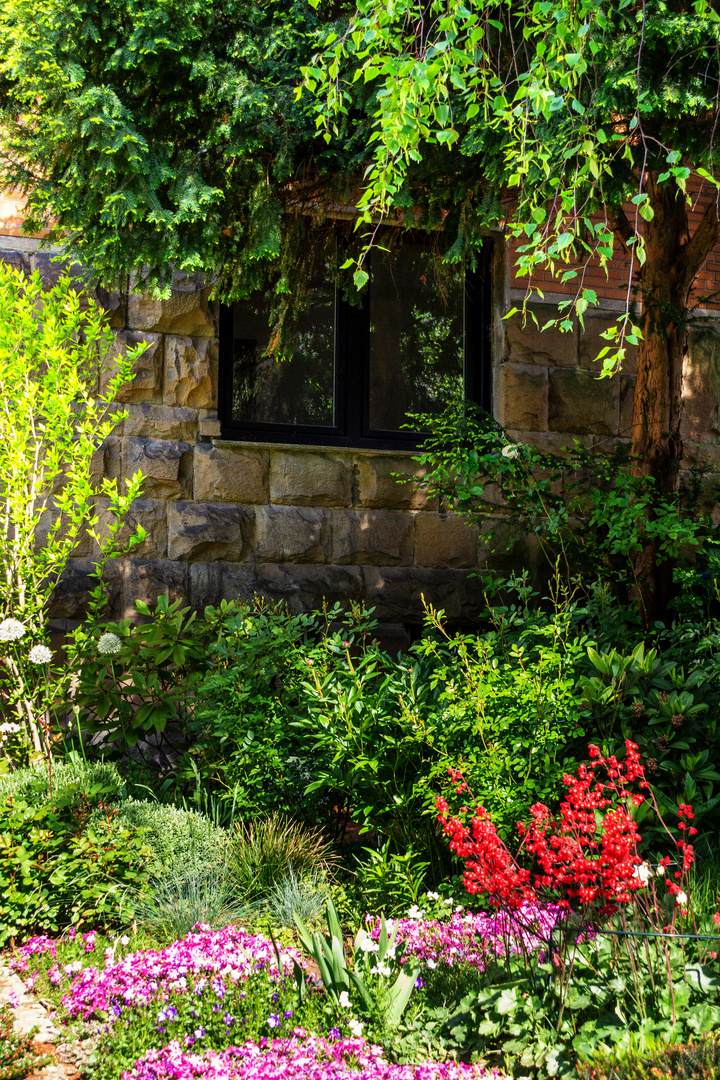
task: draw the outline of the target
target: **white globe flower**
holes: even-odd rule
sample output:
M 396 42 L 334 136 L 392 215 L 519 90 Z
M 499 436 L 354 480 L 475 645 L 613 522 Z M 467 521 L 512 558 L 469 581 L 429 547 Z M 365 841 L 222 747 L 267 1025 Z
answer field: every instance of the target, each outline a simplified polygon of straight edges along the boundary
M 657 872 L 658 876 L 664 876 L 666 871 L 665 870 L 665 866 L 661 864 L 659 864 L 657 868 Z
M 503 447 L 501 453 L 506 459 L 513 460 L 519 457 L 520 451 L 519 447 L 513 444 L 508 444 Z
M 106 632 L 98 639 L 97 650 L 100 655 L 115 655 L 121 651 L 122 645 L 120 638 L 112 632 Z
M 682 906 L 686 905 L 688 901 L 688 897 L 686 893 L 681 890 L 676 895 L 676 903 L 678 906 Z
M 52 659 L 52 652 L 46 645 L 39 644 L 32 647 L 28 655 L 28 659 L 31 664 L 44 665 L 50 663 Z
M 23 623 L 16 619 L 12 618 L 8 618 L 0 622 L 0 642 L 7 642 L 18 641 L 26 634 L 26 629 Z
M 633 874 L 634 878 L 638 879 L 642 885 L 646 885 L 649 879 L 653 874 L 652 868 L 650 866 L 647 862 L 643 862 L 635 867 Z

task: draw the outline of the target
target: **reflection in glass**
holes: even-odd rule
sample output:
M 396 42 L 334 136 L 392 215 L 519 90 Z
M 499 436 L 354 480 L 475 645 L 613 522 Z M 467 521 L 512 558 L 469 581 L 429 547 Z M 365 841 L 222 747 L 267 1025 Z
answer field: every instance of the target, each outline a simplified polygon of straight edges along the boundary
M 311 302 L 296 318 L 293 326 L 291 356 L 281 360 L 266 354 L 270 340 L 269 314 L 270 306 L 261 296 L 234 304 L 233 327 L 233 375 L 232 412 L 234 421 L 293 425 L 334 426 L 334 347 L 335 313 L 334 287 L 329 281 L 314 288 Z
M 374 255 L 370 291 L 370 429 L 396 432 L 414 412 L 439 416 L 449 405 L 462 403 L 464 392 L 464 291 L 461 271 L 451 272 L 439 282 L 433 270 L 431 254 L 424 245 L 404 243 L 387 253 Z

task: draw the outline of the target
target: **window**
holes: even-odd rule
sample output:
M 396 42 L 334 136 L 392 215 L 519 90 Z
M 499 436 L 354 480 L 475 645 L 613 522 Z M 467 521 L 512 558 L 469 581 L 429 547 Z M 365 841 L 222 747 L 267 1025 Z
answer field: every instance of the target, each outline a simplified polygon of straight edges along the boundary
M 386 253 L 373 252 L 370 281 L 360 307 L 346 303 L 328 280 L 311 283 L 310 303 L 294 323 L 292 358 L 280 361 L 266 355 L 270 339 L 269 308 L 261 296 L 221 308 L 220 335 L 220 418 L 223 438 L 401 449 L 414 449 L 424 432 L 403 428 L 412 414 L 439 415 L 447 406 L 469 398 L 490 411 L 490 252 L 487 244 L 478 271 L 437 282 L 428 247 L 423 242 L 402 242 Z

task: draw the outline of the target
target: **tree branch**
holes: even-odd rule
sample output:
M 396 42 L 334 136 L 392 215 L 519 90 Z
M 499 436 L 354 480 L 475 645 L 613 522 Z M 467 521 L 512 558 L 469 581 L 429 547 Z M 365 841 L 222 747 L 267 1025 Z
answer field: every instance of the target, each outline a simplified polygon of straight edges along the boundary
M 714 194 L 700 222 L 685 249 L 684 255 L 685 267 L 685 280 L 689 289 L 708 256 L 720 240 L 720 221 L 718 217 L 718 209 L 717 196 Z

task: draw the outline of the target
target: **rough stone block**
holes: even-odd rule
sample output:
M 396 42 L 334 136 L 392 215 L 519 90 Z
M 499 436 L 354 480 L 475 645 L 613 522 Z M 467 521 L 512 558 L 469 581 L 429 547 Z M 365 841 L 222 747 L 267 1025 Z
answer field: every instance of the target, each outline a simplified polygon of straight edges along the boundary
M 372 455 L 357 458 L 358 497 L 357 501 L 360 506 L 371 508 L 408 509 L 425 509 L 434 507 L 437 500 L 428 498 L 427 494 L 415 485 L 412 478 L 421 476 L 421 467 L 410 457 L 383 457 Z M 398 479 L 397 474 L 410 477 L 407 479 Z
M 573 367 L 577 366 L 578 346 L 578 338 L 577 325 L 573 330 L 564 333 L 556 328 L 541 329 L 550 321 L 557 319 L 560 314 L 556 306 L 537 304 L 529 305 L 527 317 L 523 326 L 523 313 L 519 312 L 505 323 L 509 362 L 533 365 Z
M 102 385 L 104 389 L 117 370 L 117 359 L 126 355 L 128 348 L 134 348 L 144 343 L 146 347 L 134 362 L 130 380 L 121 386 L 116 396 L 118 401 L 125 403 L 134 402 L 160 402 L 162 392 L 163 343 L 161 335 L 128 331 L 121 331 L 117 335 L 106 359 L 102 374 Z
M 415 519 L 415 562 L 417 566 L 444 568 L 451 567 L 458 568 L 475 566 L 477 559 L 477 548 L 478 530 L 476 525 L 471 524 L 454 514 L 418 513 Z
M 138 499 L 132 503 L 118 536 L 120 543 L 126 543 L 139 525 L 146 530 L 146 539 L 141 543 L 133 547 L 130 554 L 134 558 L 162 559 L 167 557 L 168 547 L 167 505 L 164 500 Z M 110 501 L 106 499 L 97 499 L 97 508 L 101 538 L 113 519 L 110 510 Z
M 163 400 L 166 405 L 201 408 L 217 407 L 218 346 L 216 340 L 205 338 L 194 338 L 165 335 L 165 354 Z
M 0 260 L 5 266 L 12 267 L 20 272 L 24 274 L 28 274 L 30 270 L 30 258 L 24 253 L 13 250 L 0 250 Z
M 319 452 L 272 451 L 270 457 L 270 501 L 278 504 L 314 506 L 349 506 L 352 500 L 353 478 L 352 467 L 347 459 Z
M 123 438 L 122 443 L 122 471 L 124 476 L 128 478 L 139 470 L 143 475 L 142 494 L 143 498 L 176 498 L 189 491 L 191 479 L 192 463 L 192 447 L 183 441 L 129 438 Z
M 617 387 L 614 380 L 597 378 L 587 371 L 578 369 L 574 371 L 557 370 L 549 372 L 549 428 L 555 431 L 607 435 L 614 435 L 617 431 Z
M 48 609 L 49 618 L 56 619 L 80 620 L 86 617 L 90 591 L 98 583 L 90 575 L 94 565 L 93 560 L 88 558 L 73 558 L 68 561 L 54 593 Z M 110 613 L 115 614 L 120 611 L 121 578 L 121 566 L 117 563 L 111 561 L 105 573 L 105 583 Z
M 270 505 L 256 508 L 256 554 L 259 561 L 275 563 L 289 562 L 308 563 L 324 563 L 329 537 L 329 526 L 326 511 L 318 507 L 291 507 Z
M 191 442 L 195 440 L 198 428 L 198 413 L 196 409 L 171 407 L 146 403 L 130 404 L 126 407 L 127 416 L 124 422 L 123 434 L 132 437 L 177 440 Z
M 720 441 L 720 339 L 706 332 L 694 331 L 690 337 L 688 353 L 685 358 L 683 374 L 684 408 L 681 431 L 684 441 L 701 443 L 716 444 Z
M 499 378 L 499 398 L 498 419 L 502 426 L 519 430 L 544 431 L 548 429 L 548 368 L 514 364 L 503 364 L 500 369 Z
M 137 618 L 136 601 L 141 600 L 153 609 L 160 594 L 168 596 L 170 601 L 187 599 L 189 588 L 188 566 L 185 562 L 160 561 L 141 559 L 128 559 L 123 562 L 121 569 L 122 591 L 122 612 L 124 618 Z
M 193 607 L 200 610 L 209 603 L 217 604 L 224 599 L 228 601 L 237 600 L 247 603 L 258 597 L 274 602 L 284 602 L 292 614 L 320 608 L 326 600 L 331 607 L 336 601 L 346 608 L 352 602 L 359 602 L 362 597 L 362 580 L 360 568 L 353 567 L 322 566 L 290 564 L 234 564 L 222 562 L 208 563 L 190 563 L 190 600 Z
M 129 296 L 127 320 L 129 327 L 136 330 L 175 334 L 190 337 L 213 338 L 217 333 L 214 319 L 208 303 L 209 289 L 200 288 L 196 282 L 189 279 L 186 285 L 174 284 L 169 298 L 163 300 L 133 292 Z
M 194 460 L 194 497 L 200 501 L 215 502 L 229 502 L 245 504 L 263 504 L 269 501 L 269 458 L 266 452 L 202 444 L 198 444 L 195 449 Z
M 43 284 L 47 288 L 56 285 L 62 273 L 74 272 L 80 268 L 74 266 L 66 259 L 59 255 L 48 252 L 35 251 L 31 257 L 32 268 L 37 271 Z
M 410 565 L 412 561 L 414 524 L 413 515 L 408 512 L 337 510 L 332 513 L 332 547 L 331 562 L 338 565 L 357 564 L 389 566 Z
M 107 290 L 97 285 L 92 291 L 93 296 L 109 316 L 111 329 L 122 329 L 126 324 L 126 294 L 117 290 Z
M 174 502 L 168 506 L 168 554 L 171 559 L 184 560 L 212 561 L 216 560 L 239 561 L 249 557 L 251 550 L 254 512 L 238 506 L 192 502 Z
M 377 567 L 362 567 L 364 599 L 367 607 L 374 609 L 375 617 L 382 621 L 422 624 L 427 606 L 443 610 L 448 620 L 461 623 L 476 619 L 484 607 L 482 583 L 478 578 L 468 577 L 467 571 L 455 569 L 436 569 Z
M 616 314 L 609 311 L 603 315 L 585 317 L 585 330 L 580 334 L 578 355 L 580 367 L 598 374 L 602 367 L 602 362 L 595 359 L 603 348 L 612 347 L 612 343 L 601 337 L 602 332 L 613 326 L 618 326 Z M 629 376 L 637 373 L 637 347 L 632 345 L 625 345 L 626 355 L 622 365 L 622 371 Z

